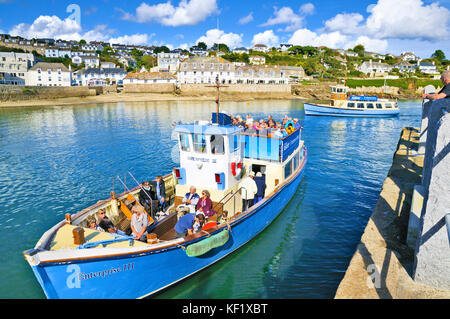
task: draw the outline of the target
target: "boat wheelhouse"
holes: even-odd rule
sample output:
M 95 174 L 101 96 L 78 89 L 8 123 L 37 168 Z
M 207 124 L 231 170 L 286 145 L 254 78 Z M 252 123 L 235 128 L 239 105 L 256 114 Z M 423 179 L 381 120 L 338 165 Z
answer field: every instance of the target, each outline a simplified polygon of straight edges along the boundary
M 230 117 L 223 113 L 215 112 L 211 120 L 177 124 L 174 129 L 177 135 L 180 154 L 180 165 L 174 168 L 172 173 L 164 176 L 167 198 L 170 206 L 168 215 L 149 220 L 148 230 L 150 234 L 146 243 L 129 236 L 122 236 L 94 230 L 88 227 L 88 216 L 95 216 L 98 209 L 103 209 L 116 227 L 124 231 L 129 230 L 131 217 L 128 202 L 139 201 L 140 185 L 119 195 L 112 193 L 111 197 L 72 215 L 66 213 L 66 218 L 45 232 L 34 248 L 23 253 L 48 298 L 137 298 L 150 296 L 192 275 L 225 257 L 249 241 L 267 227 L 285 207 L 296 191 L 304 173 L 307 156 L 306 148 L 301 138 L 301 130 L 297 129 L 283 139 L 265 135 L 249 134 L 241 127 L 232 126 Z M 191 187 L 209 191 L 215 213 L 201 231 L 178 239 L 174 227 L 181 214 L 174 210 Z M 260 173 L 265 177 L 267 187 L 263 199 L 243 212 L 241 195 L 244 190 L 239 182 L 251 172 Z
M 392 100 L 380 98 L 376 96 L 362 96 L 352 95 L 347 98 L 348 87 L 342 85 L 330 86 L 332 98 L 329 105 L 321 104 L 304 103 L 305 115 L 328 116 L 339 116 L 362 117 L 387 117 L 399 115 L 398 102 Z

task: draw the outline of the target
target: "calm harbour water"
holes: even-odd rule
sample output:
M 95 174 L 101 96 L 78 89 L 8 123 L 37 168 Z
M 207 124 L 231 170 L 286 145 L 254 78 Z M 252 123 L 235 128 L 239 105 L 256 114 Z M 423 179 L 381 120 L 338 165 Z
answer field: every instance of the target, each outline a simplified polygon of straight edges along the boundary
M 279 101 L 223 102 L 221 108 L 235 114 L 250 114 L 259 119 L 271 114 L 278 120 L 286 114 L 300 119 L 304 126 L 303 138 L 308 148 L 309 157 L 305 176 L 295 195 L 280 216 L 261 234 L 239 250 L 223 260 L 160 294 L 158 298 L 333 298 L 368 221 L 390 166 L 402 126 L 419 126 L 421 109 L 419 101 L 399 102 L 401 114 L 398 118 L 380 119 L 361 118 L 305 117 L 301 101 Z M 32 248 L 45 231 L 64 218 L 65 213 L 74 213 L 107 197 L 111 191 L 122 192 L 123 188 L 117 181 L 113 184 L 113 176 L 125 177 L 128 170 L 140 181 L 171 172 L 177 159 L 171 124 L 174 120 L 193 121 L 197 119 L 209 119 L 215 108 L 215 102 L 148 102 L 0 109 L 0 256 L 0 298 L 46 298 L 23 256 L 22 251 Z M 136 186 L 128 174 L 127 183 L 130 188 Z

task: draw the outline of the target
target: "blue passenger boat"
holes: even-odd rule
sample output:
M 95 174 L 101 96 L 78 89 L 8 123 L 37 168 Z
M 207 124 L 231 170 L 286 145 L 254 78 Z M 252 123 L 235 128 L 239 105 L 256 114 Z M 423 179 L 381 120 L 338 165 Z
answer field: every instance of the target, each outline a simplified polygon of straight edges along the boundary
M 170 206 L 168 215 L 150 218 L 148 242 L 144 242 L 128 237 L 95 230 L 88 227 L 88 216 L 95 217 L 98 210 L 102 208 L 117 228 L 126 231 L 130 224 L 130 199 L 139 200 L 140 185 L 121 194 L 111 193 L 111 197 L 72 215 L 67 214 L 63 220 L 44 233 L 34 248 L 23 252 L 47 298 L 140 298 L 150 296 L 196 273 L 222 259 L 248 242 L 266 228 L 280 213 L 296 192 L 305 170 L 307 151 L 301 136 L 301 130 L 297 129 L 284 138 L 247 134 L 242 127 L 231 126 L 231 119 L 227 114 L 215 112 L 210 121 L 198 121 L 194 123 L 180 123 L 173 127 L 178 137 L 178 144 L 180 155 L 180 166 L 174 168 L 172 173 L 163 177 Z M 173 226 L 181 216 L 175 209 L 191 186 L 195 186 L 198 191 L 209 190 L 215 214 L 209 218 L 201 231 L 178 238 Z M 243 212 L 241 195 L 245 190 L 239 183 L 252 172 L 264 175 L 267 187 L 263 199 Z
M 330 105 L 305 103 L 304 104 L 305 115 L 310 116 L 333 116 L 356 117 L 390 117 L 399 115 L 398 102 L 386 99 L 382 99 L 375 96 L 351 96 L 347 99 L 347 93 L 348 87 L 340 85 L 335 86 L 331 86 L 332 99 Z

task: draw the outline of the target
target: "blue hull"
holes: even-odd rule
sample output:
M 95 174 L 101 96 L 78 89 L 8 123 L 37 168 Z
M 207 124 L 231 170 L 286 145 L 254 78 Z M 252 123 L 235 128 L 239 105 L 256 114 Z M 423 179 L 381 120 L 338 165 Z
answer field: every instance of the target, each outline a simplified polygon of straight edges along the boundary
M 265 229 L 281 212 L 293 196 L 297 189 L 304 174 L 307 156 L 305 154 L 303 165 L 292 179 L 284 185 L 271 197 L 257 204 L 252 211 L 245 216 L 230 223 L 231 228 L 229 240 L 224 246 L 218 247 L 199 257 L 188 257 L 182 247 L 176 246 L 138 254 L 103 258 L 96 258 L 71 261 L 42 263 L 32 268 L 47 297 L 68 299 L 81 298 L 115 298 L 119 299 L 130 298 L 137 298 L 149 296 L 209 266 L 230 254 L 249 241 Z M 190 245 L 193 241 L 183 245 Z
M 399 109 L 386 110 L 368 109 L 342 109 L 329 106 L 325 106 L 306 103 L 304 103 L 304 108 L 306 116 L 328 116 L 351 117 L 391 117 L 399 115 Z

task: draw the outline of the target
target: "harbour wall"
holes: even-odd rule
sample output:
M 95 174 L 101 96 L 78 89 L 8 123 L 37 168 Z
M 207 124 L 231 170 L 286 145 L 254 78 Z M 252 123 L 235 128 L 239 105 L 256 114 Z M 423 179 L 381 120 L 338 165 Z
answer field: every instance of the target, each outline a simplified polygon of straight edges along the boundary
M 379 197 L 353 257 L 335 295 L 336 299 L 361 298 L 386 299 L 395 298 L 450 298 L 450 247 L 445 218 L 450 209 L 450 117 L 446 112 L 450 111 L 450 99 L 445 99 L 425 103 L 423 107 L 421 128 L 404 127 L 402 131 L 388 176 L 384 182 Z
M 18 101 L 42 99 L 65 98 L 70 97 L 74 97 L 93 96 L 104 93 L 103 88 L 81 87 L 54 87 L 32 86 L 24 86 L 4 85 L 0 85 L 0 102 L 13 101 Z

